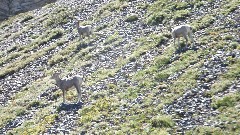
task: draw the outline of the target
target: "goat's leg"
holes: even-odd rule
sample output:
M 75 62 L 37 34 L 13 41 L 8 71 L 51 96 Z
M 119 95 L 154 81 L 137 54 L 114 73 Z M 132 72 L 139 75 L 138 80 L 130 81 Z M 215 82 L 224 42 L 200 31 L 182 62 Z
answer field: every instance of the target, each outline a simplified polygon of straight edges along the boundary
M 193 34 L 191 30 L 189 33 L 189 37 L 191 38 L 192 44 L 192 48 L 194 44 L 195 45 L 193 38 Z
M 187 34 L 186 32 L 184 35 L 183 35 L 186 41 L 185 48 L 187 48 L 188 41 Z
M 66 90 L 62 90 L 63 94 L 63 103 L 65 103 L 65 94 Z
M 80 84 L 76 84 L 75 87 L 77 89 L 78 95 L 78 103 L 81 102 L 81 91 Z
M 175 46 L 175 42 L 176 38 L 174 36 L 174 48 Z
M 81 89 L 79 87 L 78 94 L 78 103 L 81 102 Z
M 180 43 L 179 44 L 180 37 L 178 37 L 178 47 L 181 48 Z

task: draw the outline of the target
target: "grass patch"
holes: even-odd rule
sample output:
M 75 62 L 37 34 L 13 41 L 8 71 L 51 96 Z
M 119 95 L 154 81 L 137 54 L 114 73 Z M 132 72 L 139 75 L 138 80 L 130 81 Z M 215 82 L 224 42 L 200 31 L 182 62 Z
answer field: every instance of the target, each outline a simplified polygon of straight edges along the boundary
M 235 79 L 240 77 L 240 70 L 239 68 L 240 64 L 240 60 L 238 59 L 234 59 L 229 62 L 234 63 L 228 66 L 230 67 L 227 68 L 229 68 L 227 72 L 221 75 L 217 81 L 211 86 L 211 89 L 208 93 L 207 91 L 207 95 L 211 95 L 211 96 L 219 92 L 225 91 L 232 83 Z
M 215 19 L 212 15 L 208 14 L 204 16 L 197 20 L 192 23 L 192 25 L 194 28 L 194 29 L 198 30 L 203 29 L 208 27 L 212 24 L 214 23 Z
M 52 45 L 46 48 L 41 49 L 41 50 L 31 54 L 32 53 L 27 52 L 28 49 L 24 49 L 23 52 L 26 52 L 22 54 L 22 58 L 15 61 L 2 68 L 2 70 L 0 72 L 0 77 L 3 77 L 7 75 L 12 74 L 23 68 L 28 64 L 38 58 L 42 56 L 48 52 L 48 51 L 53 49 L 59 45 L 63 44 L 61 42 L 57 42 Z M 54 36 L 49 37 L 49 39 L 51 39 L 57 35 L 52 35 Z M 41 43 L 40 41 L 38 45 L 44 43 L 42 42 L 46 42 L 47 41 L 42 41 Z
M 116 72 L 117 72 L 118 68 L 111 69 L 107 69 L 101 68 L 103 69 L 100 69 L 95 72 L 90 76 L 89 76 L 87 80 L 88 80 L 87 85 L 89 85 L 89 86 L 94 84 L 96 82 L 104 79 L 108 77 L 113 77 Z
M 230 0 L 226 1 L 226 3 L 225 5 L 224 3 L 221 9 L 223 10 L 221 10 L 221 14 L 226 15 L 227 15 L 233 12 L 237 9 L 238 9 L 240 5 L 240 1 L 236 0 Z
M 236 93 L 238 94 L 231 94 L 226 96 L 221 99 L 215 99 L 212 103 L 212 107 L 215 109 L 223 110 L 228 107 L 234 107 L 236 104 L 237 103 L 240 101 L 240 93 Z
M 186 18 L 190 15 L 190 11 L 185 9 L 184 10 L 180 10 L 176 11 L 174 16 L 173 19 L 176 20 L 184 20 Z
M 100 26 L 97 26 L 96 31 L 100 31 L 108 27 L 108 24 L 104 24 Z
M 151 123 L 152 127 L 158 128 L 156 127 L 161 128 L 171 128 L 175 125 L 171 117 L 172 116 L 166 115 L 158 115 L 160 116 L 156 116 L 151 119 Z
M 44 27 L 48 28 L 50 27 L 54 27 L 52 28 L 59 26 L 57 25 L 62 25 L 66 23 L 71 19 L 73 19 L 73 14 L 69 12 L 69 10 L 67 8 L 63 7 L 57 7 L 55 11 L 51 14 L 54 15 L 46 19 L 43 23 Z
M 70 42 L 66 48 L 60 51 L 48 60 L 48 64 L 51 66 L 52 66 L 63 61 L 66 61 L 69 55 L 76 50 L 80 50 L 80 49 L 85 47 L 88 46 L 84 43 L 80 43 L 77 41 L 73 41 L 75 42 Z
M 153 25 L 161 24 L 162 23 L 164 24 L 170 21 L 171 19 L 176 20 L 182 20 L 187 19 L 185 18 L 189 16 L 191 10 L 191 6 L 192 7 L 194 6 L 190 3 L 184 2 L 178 2 L 163 0 L 156 0 L 150 7 L 149 5 L 147 16 L 147 23 Z
M 239 103 L 240 105 L 239 98 L 238 96 L 238 100 L 236 103 L 234 100 L 234 103 L 235 105 L 231 107 L 230 106 L 226 107 L 225 105 L 224 110 L 221 106 L 218 110 L 222 111 L 221 112 L 219 115 L 213 118 L 210 119 L 213 121 L 217 121 L 222 123 L 218 125 L 220 126 L 219 127 L 224 130 L 221 131 L 225 134 L 239 134 L 240 132 L 240 119 L 239 112 L 240 110 Z M 239 92 L 237 95 L 239 96 Z
M 26 22 L 34 18 L 33 15 L 29 14 L 28 14 L 19 22 L 22 23 Z
M 104 45 L 108 44 L 112 44 L 114 42 L 118 40 L 121 40 L 120 36 L 119 38 L 119 34 L 120 33 L 116 32 L 114 34 L 110 36 L 104 41 Z
M 36 108 L 40 108 L 44 106 L 44 104 L 39 101 L 32 101 L 29 105 L 28 103 L 27 109 Z
M 221 134 L 239 134 L 240 132 L 240 118 L 239 114 L 240 108 L 239 106 L 240 102 L 240 93 L 238 92 L 230 94 L 223 96 L 225 97 L 218 98 L 214 98 L 212 104 L 211 104 L 213 108 L 219 110 L 220 112 L 220 114 L 216 116 L 209 118 L 210 121 L 218 122 L 219 124 L 214 127 L 209 127 L 201 126 L 189 131 L 188 134 L 212 134 L 216 135 Z
M 36 50 L 37 49 L 41 46 L 45 44 L 54 39 L 58 39 L 58 38 L 62 37 L 63 33 L 64 32 L 60 29 L 55 29 L 50 31 L 48 31 L 41 36 L 36 39 L 31 43 L 29 45 L 23 46 L 17 45 L 10 49 L 9 51 L 11 51 L 15 50 L 16 51 L 12 53 L 6 57 L 1 58 L 0 61 L 0 65 L 1 65 L 8 62 L 7 61 L 18 58 L 20 55 L 21 57 L 17 60 L 20 61 L 31 55 L 32 51 Z
M 128 4 L 126 1 L 120 0 L 117 0 L 113 1 L 103 6 L 99 11 L 99 15 L 106 11 L 110 11 L 111 12 L 115 11 L 120 10 L 126 7 Z
M 92 105 L 85 107 L 81 110 L 79 110 L 80 118 L 79 120 L 80 124 L 81 125 L 91 122 L 95 121 L 100 118 L 100 116 L 105 114 L 106 116 L 107 114 L 107 113 L 115 108 L 116 107 L 112 106 L 114 101 L 115 101 L 115 99 L 109 98 L 103 97 L 105 98 L 100 98 L 95 101 Z
M 41 119 L 37 122 L 32 121 L 34 120 L 29 120 L 25 122 L 24 123 L 22 126 L 16 128 L 11 131 L 7 132 L 10 134 L 42 134 L 47 128 L 47 126 L 51 125 L 57 118 L 58 120 L 58 114 L 49 114 L 45 113 L 47 114 L 41 114 L 43 115 L 38 117 Z M 39 115 L 38 113 L 37 115 Z
M 221 128 L 215 127 L 200 126 L 196 128 L 197 129 L 191 130 L 186 132 L 186 135 L 191 135 L 195 134 L 200 135 L 223 135 L 224 133 Z

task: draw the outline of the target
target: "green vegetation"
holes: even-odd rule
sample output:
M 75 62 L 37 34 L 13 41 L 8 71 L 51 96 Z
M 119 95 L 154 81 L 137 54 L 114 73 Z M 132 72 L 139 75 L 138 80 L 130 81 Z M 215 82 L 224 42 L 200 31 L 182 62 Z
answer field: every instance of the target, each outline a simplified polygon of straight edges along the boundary
M 119 16 L 133 4 L 131 0 L 115 0 L 101 6 L 85 20 L 80 24 L 98 24 L 93 29 L 103 35 L 93 35 L 89 38 L 80 39 L 76 36 L 72 41 L 67 41 L 70 31 L 62 31 L 61 26 L 74 19 L 74 15 L 85 12 L 85 7 L 78 6 L 74 9 L 68 8 L 53 4 L 48 5 L 44 8 L 56 7 L 48 13 L 39 16 L 29 13 L 24 13 L 0 23 L 0 28 L 11 32 L 14 22 L 19 22 L 23 25 L 23 29 L 16 33 L 6 33 L 0 36 L 0 41 L 15 39 L 37 26 L 44 32 L 40 34 L 33 34 L 27 38 L 31 39 L 27 45 L 15 44 L 6 49 L 6 53 L 1 51 L 0 66 L 1 64 L 0 79 L 22 69 L 30 63 L 54 50 L 48 60 L 49 69 L 40 69 L 45 72 L 45 76 L 28 84 L 14 95 L 6 106 L 2 106 L 0 112 L 0 128 L 20 116 L 29 115 L 30 117 L 19 126 L 10 130 L 8 134 L 44 134 L 59 118 L 67 116 L 59 105 L 62 101 L 62 92 L 58 90 L 39 97 L 43 92 L 47 92 L 54 87 L 49 77 L 55 69 L 64 69 L 63 75 L 66 76 L 71 73 L 77 73 L 89 68 L 94 68 L 84 76 L 83 93 L 83 106 L 77 112 L 77 125 L 72 134 L 78 134 L 85 131 L 90 134 L 175 134 L 179 126 L 174 122 L 181 115 L 166 115 L 163 111 L 163 107 L 179 98 L 188 90 L 197 87 L 199 83 L 199 77 L 202 73 L 202 66 L 209 60 L 209 56 L 215 55 L 218 50 L 231 53 L 240 50 L 239 43 L 237 39 L 238 29 L 225 29 L 225 24 L 233 25 L 236 21 L 233 19 L 225 20 L 217 27 L 212 27 L 219 19 L 218 15 L 232 15 L 239 5 L 239 1 L 235 0 L 219 1 L 220 7 L 208 12 L 204 15 L 192 20 L 195 11 L 209 4 L 214 4 L 215 0 L 193 0 L 189 2 L 178 2 L 163 0 L 155 0 L 153 4 L 145 2 L 138 2 L 136 6 L 137 10 L 146 10 L 143 23 L 154 25 L 147 28 L 154 28 L 161 23 L 165 26 L 160 34 L 154 31 L 147 32 L 142 31 L 130 41 L 120 34 L 120 30 L 116 27 L 120 19 L 125 21 L 124 28 L 128 30 L 134 28 L 140 17 L 136 14 L 130 14 L 126 16 Z M 212 98 L 211 107 L 221 113 L 211 117 L 206 122 L 218 123 L 212 127 L 200 126 L 190 130 L 185 134 L 240 134 L 240 121 L 239 111 L 240 97 L 239 92 L 217 96 L 227 90 L 240 76 L 239 59 L 232 54 L 225 58 L 224 64 L 227 70 L 216 77 L 205 96 Z M 196 50 L 189 49 L 178 53 L 173 45 L 170 33 L 165 30 L 170 20 L 189 22 L 194 26 L 194 31 L 203 31 L 203 33 L 194 36 L 198 47 Z M 113 60 L 110 56 L 112 67 L 101 67 L 101 55 L 108 54 L 121 48 L 124 53 L 119 53 Z M 76 90 L 69 90 L 65 96 L 68 101 L 76 101 Z M 109 22 L 101 23 L 105 17 L 116 17 Z M 122 69 L 132 65 L 130 72 L 122 73 Z M 114 77 L 120 78 L 114 83 Z M 76 33 L 76 29 L 70 32 Z M 0 89 L 0 93 L 5 91 Z
M 73 19 L 73 18 L 72 14 L 68 11 L 68 9 L 64 7 L 59 7 L 61 8 L 56 8 L 55 12 L 54 10 L 55 14 L 53 12 L 53 16 L 51 18 L 47 18 L 45 22 L 44 20 L 44 25 L 46 28 L 53 27 L 57 27 L 55 26 L 61 25 L 67 23 L 69 19 Z
M 211 91 L 207 92 L 207 95 L 211 95 L 211 96 L 219 92 L 225 91 L 232 83 L 236 78 L 239 78 L 240 74 L 240 68 L 239 70 L 240 63 L 239 59 L 232 59 L 231 62 L 233 64 L 229 66 L 229 70 L 225 73 L 221 75 L 217 81 L 211 86 Z
M 16 57 L 21 56 L 21 58 L 19 58 L 13 62 L 2 68 L 2 69 L 0 72 L 0 77 L 3 77 L 9 74 L 11 74 L 19 70 L 24 67 L 29 63 L 42 56 L 48 52 L 48 51 L 53 49 L 57 46 L 62 45 L 62 41 L 58 42 L 55 43 L 51 46 L 44 48 L 39 51 L 35 52 L 32 50 L 38 49 L 41 45 L 45 44 L 53 39 L 56 39 L 62 36 L 62 32 L 58 30 L 50 32 L 51 31 L 46 32 L 47 34 L 35 40 L 32 44 L 28 46 L 24 46 L 20 48 L 19 47 L 19 51 L 13 54 L 6 58 L 3 58 L 1 63 L 5 63 L 7 61 L 15 58 Z
M 235 93 L 226 95 L 224 97 L 218 98 L 214 98 L 212 105 L 214 109 L 218 109 L 220 112 L 220 114 L 210 119 L 212 121 L 216 121 L 220 123 L 219 127 L 210 127 L 200 126 L 195 129 L 188 131 L 187 135 L 188 134 L 209 134 L 213 135 L 226 134 L 239 134 L 240 132 L 240 125 L 239 127 L 240 121 L 239 111 L 240 109 L 239 105 L 240 101 L 240 93 L 238 92 Z
M 190 3 L 184 2 L 177 2 L 165 0 L 157 0 L 153 5 L 149 7 L 147 21 L 147 23 L 152 25 L 156 25 L 160 23 L 164 23 L 162 24 L 168 23 L 171 19 L 175 20 L 179 20 L 186 19 L 190 14 L 191 9 L 188 8 L 194 6 Z
M 227 15 L 231 13 L 232 12 L 233 12 L 239 7 L 240 3 L 238 0 L 230 0 L 232 1 L 229 0 L 224 1 L 227 3 L 225 5 L 224 3 L 221 11 L 222 14 Z
M 212 24 L 214 23 L 215 19 L 213 16 L 208 14 L 208 15 L 202 17 L 198 20 L 194 21 L 192 24 L 195 29 L 200 30 L 198 29 L 203 29 L 208 27 Z
M 44 132 L 47 128 L 47 126 L 53 124 L 53 123 L 57 118 L 58 120 L 58 114 L 47 114 L 49 115 L 38 116 L 41 118 L 39 122 L 35 123 L 36 122 L 29 120 L 31 121 L 26 121 L 23 125 L 17 128 L 10 132 L 8 133 L 11 134 L 40 134 Z
M 196 134 L 201 135 L 224 135 L 224 133 L 221 128 L 210 127 L 204 126 L 200 126 L 198 127 L 193 131 L 187 131 L 187 133 L 185 134 L 190 135 Z
M 126 1 L 124 0 L 116 0 L 114 1 L 113 1 L 105 5 L 100 9 L 99 14 L 103 14 L 101 13 L 108 11 L 112 12 L 117 10 L 121 10 L 122 9 L 128 5 Z
M 225 96 L 223 99 L 219 99 L 215 101 L 213 101 L 212 105 L 214 109 L 225 110 L 223 109 L 229 107 L 233 107 L 237 104 L 236 103 L 240 101 L 240 95 L 239 95 L 240 93 L 237 93 L 237 94 Z
M 29 14 L 30 15 L 26 15 L 23 20 L 19 21 L 22 23 L 26 22 L 34 18 L 33 15 Z
M 86 125 L 90 122 L 96 121 L 96 120 L 100 118 L 101 115 L 107 115 L 108 113 L 109 112 L 113 110 L 113 109 L 117 109 L 114 106 L 115 99 L 103 97 L 104 98 L 101 98 L 95 101 L 95 103 L 90 106 L 86 107 L 81 110 L 79 110 L 79 113 L 81 117 L 80 118 L 80 125 Z
M 160 115 L 161 116 L 156 116 L 151 119 L 151 123 L 152 127 L 156 127 L 155 128 L 157 127 L 162 128 L 172 128 L 174 125 L 174 123 L 170 116 Z

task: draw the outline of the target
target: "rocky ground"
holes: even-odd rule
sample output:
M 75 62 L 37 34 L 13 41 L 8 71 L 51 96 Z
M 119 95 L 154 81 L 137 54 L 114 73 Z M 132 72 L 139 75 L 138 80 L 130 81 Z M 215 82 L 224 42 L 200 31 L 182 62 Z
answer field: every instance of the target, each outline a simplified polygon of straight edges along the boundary
M 84 97 L 83 103 L 77 104 L 70 103 L 66 105 L 65 104 L 51 105 L 47 103 L 40 107 L 34 107 L 28 108 L 27 112 L 10 120 L 0 128 L 0 134 L 4 134 L 16 128 L 23 126 L 25 122 L 34 119 L 44 106 L 51 106 L 50 114 L 58 113 L 58 117 L 50 124 L 46 126 L 46 130 L 41 133 L 46 134 L 69 134 L 78 132 L 91 134 L 91 129 L 95 128 L 99 122 L 93 122 L 90 128 L 79 131 L 79 126 L 78 121 L 81 116 L 78 111 L 95 103 L 85 96 L 89 94 L 103 91 L 108 89 L 110 83 L 120 87 L 119 92 L 126 92 L 126 86 L 138 86 L 139 82 L 129 77 L 146 68 L 151 65 L 154 58 L 162 54 L 172 43 L 172 39 L 167 39 L 166 42 L 157 48 L 151 48 L 135 59 L 131 59 L 119 67 L 117 61 L 120 57 L 124 59 L 132 55 L 142 45 L 135 40 L 153 33 L 161 33 L 167 30 L 165 27 L 148 25 L 143 21 L 148 9 L 137 8 L 139 3 L 150 4 L 154 1 L 135 0 L 130 2 L 120 11 L 92 22 L 94 28 L 113 22 L 111 28 L 102 30 L 100 35 L 92 39 L 90 44 L 92 55 L 90 59 L 90 64 L 75 68 L 70 73 L 84 75 L 86 79 L 93 79 L 96 71 L 103 69 L 111 70 L 116 69 L 115 73 L 90 85 L 83 85 Z M 213 126 L 219 123 L 211 123 L 207 121 L 208 117 L 218 116 L 219 112 L 211 107 L 211 98 L 206 96 L 205 92 L 210 90 L 212 86 L 221 75 L 228 71 L 228 57 L 240 58 L 240 54 L 239 50 L 229 51 L 228 48 L 221 48 L 205 56 L 203 65 L 199 68 L 200 74 L 196 80 L 198 84 L 193 88 L 187 89 L 182 95 L 171 103 L 164 106 L 163 111 L 165 114 L 173 116 L 176 124 L 176 134 L 183 134 L 188 130 L 200 125 Z M 0 78 L 0 103 L 2 107 L 6 107 L 12 103 L 14 95 L 22 92 L 24 87 L 32 84 L 40 79 L 45 77 L 45 72 L 49 67 L 48 60 L 60 51 L 65 49 L 69 44 L 79 38 L 74 30 L 74 20 L 71 20 L 66 23 L 57 27 L 65 31 L 63 38 L 66 38 L 64 44 L 50 50 L 44 55 L 29 63 L 18 71 Z M 42 23 L 38 23 L 40 18 L 26 23 L 15 23 L 8 27 L 1 29 L 0 33 L 15 33 L 21 31 L 19 35 L 13 38 L 8 38 L 8 40 L 0 40 L 1 57 L 6 57 L 18 50 L 7 52 L 5 48 L 10 48 L 16 44 L 27 45 L 33 41 L 31 35 L 35 34 L 38 35 L 47 30 Z M 71 0 L 60 0 L 55 3 L 56 7 L 82 8 L 81 12 L 77 10 L 74 15 L 84 20 L 90 20 L 90 18 L 95 16 L 99 8 L 111 2 L 110 0 L 81 1 Z M 59 88 L 52 86 L 37 94 L 37 98 L 33 99 L 39 101 L 43 100 L 52 103 L 57 101 L 54 95 Z M 200 9 L 194 10 L 188 20 L 188 22 L 212 12 L 217 12 L 207 9 L 214 5 L 210 4 Z M 173 74 L 164 81 L 169 85 L 173 83 L 191 67 L 198 63 L 194 62 Z M 240 9 L 237 9 L 229 16 L 219 19 L 208 27 L 226 27 L 226 24 L 220 24 L 221 20 L 228 19 L 234 20 L 238 22 Z M 31 13 L 34 17 L 43 16 L 54 12 L 54 7 L 47 6 L 42 8 L 31 11 Z M 133 100 L 129 99 L 127 105 L 132 106 L 135 104 L 142 104 L 147 94 L 142 92 Z M 181 54 L 185 51 L 191 50 L 191 47 L 181 52 L 175 51 L 170 61 L 162 70 L 173 66 L 172 63 L 178 61 Z M 239 77 L 226 91 L 217 93 L 222 96 L 226 93 L 239 91 Z M 57 38 L 52 40 L 30 51 L 37 52 L 52 45 L 61 39 Z M 117 39 L 121 39 L 115 44 L 107 44 L 106 40 L 117 32 L 118 34 Z M 133 22 L 126 22 L 125 19 L 130 14 L 137 14 L 139 18 Z M 203 37 L 208 28 L 204 28 L 195 33 L 195 38 L 199 38 Z M 192 50 L 197 51 L 208 47 L 206 45 L 201 45 L 197 40 L 196 47 Z M 122 107 L 120 114 L 116 115 L 127 114 L 130 107 Z M 214 4 L 215 8 L 222 2 L 217 0 Z M 237 24 L 233 26 L 229 26 L 229 30 L 240 26 Z M 1 64 L 1 69 L 7 66 L 9 62 Z M 35 23 L 34 27 L 26 28 L 30 23 Z M 10 60 L 13 64 L 18 58 Z M 109 96 L 115 97 L 118 94 L 113 94 Z M 78 54 L 71 54 L 72 58 Z M 111 123 L 111 120 L 102 120 Z M 178 21 L 178 25 L 184 22 Z M 164 91 L 171 91 L 171 88 Z M 116 23 L 112 21 L 117 19 Z M 59 68 L 57 64 L 55 68 Z

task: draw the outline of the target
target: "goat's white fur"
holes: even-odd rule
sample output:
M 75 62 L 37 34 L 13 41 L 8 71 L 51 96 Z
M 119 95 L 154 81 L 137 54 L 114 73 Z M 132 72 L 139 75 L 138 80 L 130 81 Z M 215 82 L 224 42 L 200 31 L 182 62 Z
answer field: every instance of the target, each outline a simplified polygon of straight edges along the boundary
M 172 36 L 174 39 L 174 44 L 175 46 L 175 41 L 177 37 L 178 39 L 178 47 L 179 45 L 180 47 L 179 42 L 180 37 L 184 37 L 186 41 L 186 46 L 187 48 L 188 37 L 191 38 L 191 39 L 194 45 L 194 43 L 192 29 L 193 28 L 189 25 L 182 25 L 174 27 L 174 29 L 172 31 Z
M 54 73 L 51 78 L 51 79 L 55 79 L 56 83 L 57 86 L 62 90 L 63 94 L 63 103 L 65 103 L 65 92 L 69 89 L 74 86 L 77 90 L 78 94 L 78 102 L 82 101 L 81 100 L 81 85 L 83 81 L 81 77 L 78 75 L 72 76 L 74 77 L 64 79 L 60 79 L 59 75 L 62 73 Z
M 88 35 L 92 34 L 92 29 L 91 25 L 87 25 L 83 26 L 79 25 L 80 21 L 81 20 L 77 20 L 76 24 L 78 32 L 80 37 L 83 37 L 85 35 L 90 36 Z

